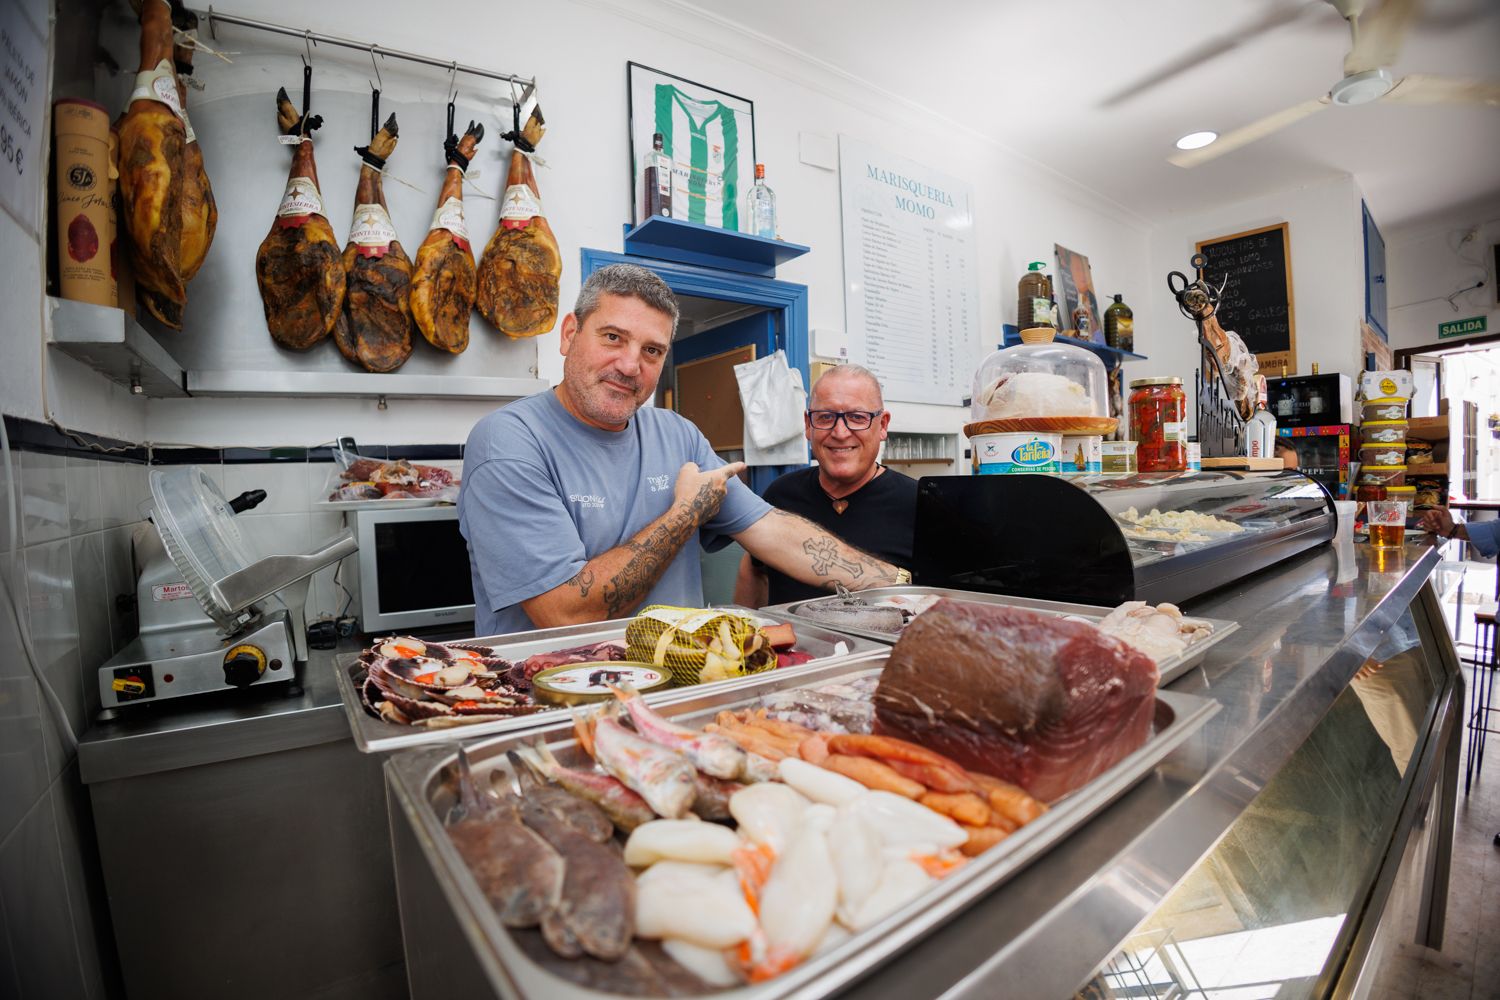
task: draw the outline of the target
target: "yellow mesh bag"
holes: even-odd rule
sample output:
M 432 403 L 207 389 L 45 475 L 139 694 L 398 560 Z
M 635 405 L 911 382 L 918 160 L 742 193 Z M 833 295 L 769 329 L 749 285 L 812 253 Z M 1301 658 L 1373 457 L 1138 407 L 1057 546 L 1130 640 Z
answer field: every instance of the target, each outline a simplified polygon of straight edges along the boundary
M 697 609 L 655 605 L 643 609 L 626 628 L 627 659 L 654 664 L 670 673 L 672 686 L 685 686 L 743 676 L 775 668 L 777 660 L 771 644 L 752 618 L 719 609 Z

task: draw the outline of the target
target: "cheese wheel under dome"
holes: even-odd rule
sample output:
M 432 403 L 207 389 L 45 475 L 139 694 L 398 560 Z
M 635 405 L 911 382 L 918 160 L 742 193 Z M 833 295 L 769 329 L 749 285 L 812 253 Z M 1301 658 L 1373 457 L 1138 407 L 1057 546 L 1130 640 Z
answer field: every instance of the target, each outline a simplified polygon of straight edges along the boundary
M 1107 371 L 1099 358 L 1083 348 L 1055 340 L 1051 328 L 1034 328 L 1021 331 L 1022 343 L 992 352 L 979 367 L 974 380 L 970 423 L 966 428 L 966 434 L 1024 431 L 1099 435 L 1114 432 L 1118 422 L 1109 416 Z

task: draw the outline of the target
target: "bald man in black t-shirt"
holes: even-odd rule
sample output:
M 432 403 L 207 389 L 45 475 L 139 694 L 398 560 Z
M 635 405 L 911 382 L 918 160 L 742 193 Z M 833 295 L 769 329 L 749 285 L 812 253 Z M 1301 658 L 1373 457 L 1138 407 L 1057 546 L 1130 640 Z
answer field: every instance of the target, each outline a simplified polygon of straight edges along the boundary
M 881 442 L 885 440 L 891 415 L 885 411 L 879 382 L 871 372 L 858 365 L 842 365 L 829 370 L 813 386 L 803 424 L 817 465 L 785 474 L 772 483 L 763 497 L 775 507 L 805 517 L 853 545 L 901 568 L 911 564 L 917 485 L 914 479 L 876 463 Z M 735 590 L 735 602 L 752 608 L 823 596 L 828 593 L 797 581 L 745 555 L 741 562 Z

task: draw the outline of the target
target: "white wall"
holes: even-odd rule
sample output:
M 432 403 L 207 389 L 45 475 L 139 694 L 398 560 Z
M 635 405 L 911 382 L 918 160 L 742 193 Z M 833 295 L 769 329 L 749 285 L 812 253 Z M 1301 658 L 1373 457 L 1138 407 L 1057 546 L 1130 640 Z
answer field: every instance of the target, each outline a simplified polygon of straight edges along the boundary
M 1447 346 L 1460 343 L 1469 337 L 1438 340 L 1438 324 L 1478 316 L 1487 316 L 1487 334 L 1500 333 L 1500 307 L 1496 307 L 1496 276 L 1492 247 L 1500 241 L 1500 202 L 1398 231 L 1387 236 L 1387 254 L 1389 321 L 1393 349 L 1440 344 Z M 1443 298 L 1482 279 L 1485 286 L 1456 295 L 1451 306 Z
M 574 0 L 535 5 L 520 24 L 506 5 L 465 5 L 462 32 L 447 17 L 403 18 L 400 39 L 381 32 L 368 1 L 334 0 L 312 7 L 286 0 L 256 4 L 255 16 L 337 34 L 369 35 L 408 50 L 538 77 L 549 129 L 541 151 L 548 164 L 538 176 L 548 218 L 563 248 L 563 311 L 577 293 L 579 247 L 619 250 L 630 203 L 626 170 L 628 143 L 625 62 L 634 59 L 754 100 L 758 151 L 778 196 L 785 238 L 811 245 L 814 252 L 782 269 L 779 278 L 809 284 L 811 327 L 844 327 L 838 175 L 798 162 L 798 133 L 850 134 L 932 164 L 972 184 L 976 193 L 981 337 L 987 353 L 1000 339 L 1000 324 L 1014 321 L 1015 284 L 1029 259 L 1051 259 L 1054 240 L 1091 257 L 1100 296 L 1121 291 L 1136 310 L 1138 328 L 1152 327 L 1145 220 L 1014 155 L 969 131 L 807 58 L 714 20 L 689 14 L 671 3 Z M 146 405 L 146 436 L 155 441 L 216 445 L 317 444 L 343 434 L 389 443 L 457 442 L 493 403 L 469 401 L 391 400 L 383 412 L 371 400 L 153 400 Z M 248 78 L 199 57 L 208 92 L 189 96 L 190 107 L 242 93 L 263 96 L 267 110 L 247 125 L 271 133 L 270 96 L 275 85 L 297 83 L 299 43 L 228 27 L 218 42 L 258 69 Z M 234 159 L 204 147 L 224 217 L 247 212 L 262 230 L 284 183 L 284 173 L 238 182 Z M 325 142 L 318 152 L 325 196 L 336 231 L 345 228 L 355 166 L 345 149 Z M 441 115 L 445 73 L 423 77 L 393 61 L 382 63 L 385 102 L 428 101 L 433 117 Z M 337 87 L 362 94 L 369 74 L 359 53 L 315 49 L 315 93 Z M 895 403 L 896 429 L 957 432 L 968 416 L 957 408 Z M 220 239 L 211 252 L 253 294 L 253 244 Z M 493 190 L 500 182 L 503 123 L 490 114 L 481 184 Z M 537 339 L 539 375 L 554 383 L 562 373 L 555 332 Z M 436 183 L 422 171 L 423 151 L 402 147 L 392 169 L 427 188 Z M 411 210 L 392 210 L 409 245 L 432 212 L 423 195 Z M 459 80 L 467 101 L 500 96 L 499 85 Z M 894 69 L 882 86 L 909 91 L 911 82 Z M 493 212 L 492 204 L 470 198 L 469 214 Z M 266 197 L 248 197 L 251 187 L 273 189 Z M 496 45 L 520 32 L 526 44 Z M 409 194 L 387 184 L 394 201 Z
M 1189 386 L 1199 359 L 1195 326 L 1179 312 L 1164 278 L 1172 269 L 1191 275 L 1189 260 L 1198 241 L 1283 222 L 1288 222 L 1298 368 L 1305 375 L 1316 361 L 1323 372 L 1346 372 L 1353 378 L 1364 368 L 1359 346 L 1359 325 L 1363 311 L 1363 256 L 1359 186 L 1350 175 L 1339 175 L 1326 181 L 1159 222 L 1150 237 L 1150 273 L 1152 280 L 1148 302 L 1152 323 L 1136 322 L 1136 347 L 1152 361 L 1131 365 L 1126 377 L 1152 373 L 1181 375 Z

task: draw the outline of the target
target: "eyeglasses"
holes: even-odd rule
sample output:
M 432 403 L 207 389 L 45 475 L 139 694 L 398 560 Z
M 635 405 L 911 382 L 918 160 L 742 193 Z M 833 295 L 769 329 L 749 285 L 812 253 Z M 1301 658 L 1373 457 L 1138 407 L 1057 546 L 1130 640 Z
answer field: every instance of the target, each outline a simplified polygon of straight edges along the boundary
M 808 410 L 807 415 L 810 424 L 814 429 L 832 430 L 841 418 L 849 431 L 856 432 L 869 429 L 876 417 L 878 417 L 884 410 L 868 411 L 853 410 L 849 411 L 819 410 Z

